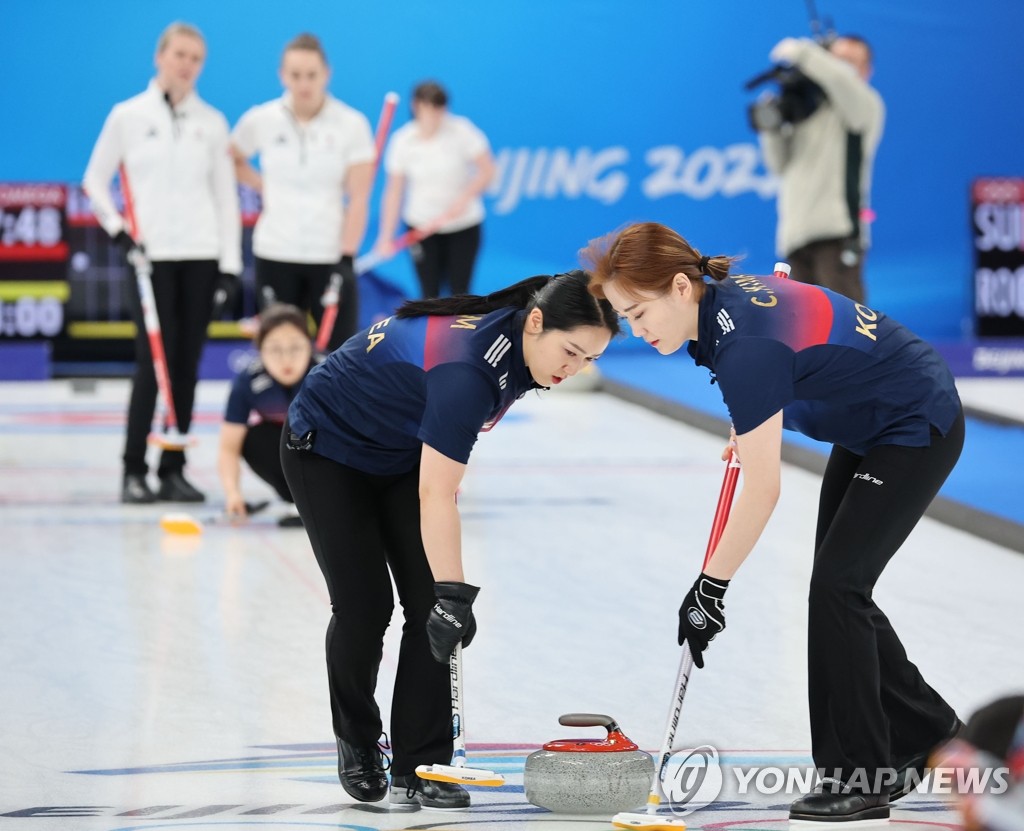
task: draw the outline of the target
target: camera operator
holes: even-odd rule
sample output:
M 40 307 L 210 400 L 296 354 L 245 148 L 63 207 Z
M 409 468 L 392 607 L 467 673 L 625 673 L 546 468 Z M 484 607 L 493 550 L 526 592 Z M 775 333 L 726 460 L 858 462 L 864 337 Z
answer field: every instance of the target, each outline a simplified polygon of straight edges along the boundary
M 750 83 L 748 87 L 772 76 L 780 85 L 779 95 L 762 97 L 751 108 L 751 122 L 758 133 L 766 166 L 779 177 L 777 250 L 792 266 L 792 278 L 824 286 L 862 303 L 865 299 L 862 272 L 863 257 L 868 245 L 868 228 L 864 218 L 869 202 L 872 163 L 883 129 L 884 105 L 877 91 L 867 83 L 872 73 L 872 52 L 868 42 L 856 35 L 838 37 L 825 47 L 810 39 L 785 38 L 772 49 L 769 59 L 780 68 Z

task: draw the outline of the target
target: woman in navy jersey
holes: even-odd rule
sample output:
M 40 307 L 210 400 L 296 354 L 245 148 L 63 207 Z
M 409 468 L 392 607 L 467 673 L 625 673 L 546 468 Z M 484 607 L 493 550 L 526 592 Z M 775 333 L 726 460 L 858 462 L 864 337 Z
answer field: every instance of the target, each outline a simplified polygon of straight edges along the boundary
M 703 256 L 676 232 L 657 223 L 640 223 L 592 243 L 582 254 L 593 271 L 592 290 L 629 322 L 633 332 L 665 356 L 685 347 L 698 366 L 708 367 L 730 412 L 744 482 L 718 547 L 684 599 L 679 612 L 679 644 L 688 641 L 697 666 L 703 666 L 703 650 L 725 625 L 723 598 L 731 578 L 754 547 L 776 505 L 780 490 L 782 429 L 791 429 L 833 445 L 821 487 L 809 601 L 808 660 L 810 720 L 813 760 L 826 779 L 820 789 L 792 804 L 790 818 L 798 822 L 845 821 L 888 818 L 890 800 L 905 795 L 923 770 L 930 750 L 961 726 L 953 709 L 923 679 L 885 616 L 872 599 L 873 587 L 885 566 L 916 525 L 958 459 L 964 439 L 963 412 L 952 375 L 936 351 L 883 313 L 820 287 L 772 277 L 729 276 L 731 258 Z
M 240 484 L 242 460 L 287 503 L 293 503 L 280 461 L 280 434 L 287 415 L 287 410 L 305 376 L 322 358 L 314 356 L 306 325 L 305 312 L 290 304 L 273 304 L 263 309 L 254 341 L 260 355 L 234 379 L 220 433 L 218 469 L 225 496 L 225 511 L 228 516 L 244 519 L 250 510 L 241 493 Z M 278 521 L 282 527 L 302 526 L 298 515 L 287 514 Z
M 455 496 L 479 431 L 489 430 L 526 391 L 554 386 L 599 357 L 619 327 L 610 305 L 588 293 L 588 274 L 576 271 L 551 277 L 534 277 L 487 296 L 470 295 L 406 302 L 397 313 L 354 336 L 310 373 L 289 409 L 281 450 L 285 475 L 329 589 L 333 613 L 327 632 L 328 677 L 341 783 L 350 796 L 362 801 L 380 801 L 388 787 L 377 742 L 383 726 L 374 693 L 384 634 L 393 613 L 392 577 L 405 617 L 391 716 L 393 754 L 391 802 L 443 808 L 468 807 L 469 795 L 460 785 L 418 779 L 414 771 L 418 764 L 449 764 L 453 752 L 448 659 L 457 643 L 468 646 L 476 627 L 471 608 L 479 588 L 467 583 L 462 567 L 460 521 Z

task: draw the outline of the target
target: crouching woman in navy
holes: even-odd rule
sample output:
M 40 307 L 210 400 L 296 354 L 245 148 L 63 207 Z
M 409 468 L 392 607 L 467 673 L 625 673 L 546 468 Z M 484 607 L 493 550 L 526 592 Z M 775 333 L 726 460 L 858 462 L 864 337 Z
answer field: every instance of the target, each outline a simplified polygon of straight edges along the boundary
M 245 461 L 257 476 L 272 487 L 286 504 L 292 506 L 293 501 L 282 469 L 280 453 L 280 435 L 289 407 L 306 375 L 324 356 L 314 353 L 308 332 L 305 312 L 290 304 L 274 303 L 263 309 L 254 342 L 260 355 L 237 375 L 231 388 L 221 429 L 218 456 L 218 470 L 225 495 L 225 514 L 234 519 L 245 519 L 251 512 L 267 504 L 255 505 L 245 502 L 241 490 L 241 461 Z M 292 508 L 277 520 L 280 527 L 301 527 L 301 521 Z
M 418 779 L 414 771 L 419 764 L 449 764 L 453 752 L 448 659 L 459 640 L 467 647 L 476 629 L 471 607 L 479 589 L 465 582 L 456 494 L 479 431 L 490 429 L 526 391 L 554 386 L 600 356 L 619 327 L 610 304 L 588 293 L 589 274 L 577 271 L 550 277 L 533 277 L 487 296 L 468 295 L 407 302 L 395 314 L 351 338 L 310 373 L 290 407 L 281 450 L 286 478 L 328 587 L 333 610 L 326 641 L 329 689 L 342 786 L 357 801 L 379 801 L 389 789 L 377 741 L 383 724 L 374 696 L 384 634 L 394 610 L 389 568 L 405 615 L 391 714 L 392 764 L 391 802 L 439 808 L 469 807 L 469 793 L 456 784 Z

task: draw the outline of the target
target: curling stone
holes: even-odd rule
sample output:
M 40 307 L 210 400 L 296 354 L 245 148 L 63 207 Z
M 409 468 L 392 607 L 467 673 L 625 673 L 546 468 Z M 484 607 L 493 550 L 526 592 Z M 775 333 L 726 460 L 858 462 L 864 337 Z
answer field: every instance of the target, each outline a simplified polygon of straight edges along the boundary
M 585 727 L 598 726 L 607 728 L 607 736 L 602 739 L 570 739 L 551 741 L 526 758 L 523 789 L 530 803 L 558 813 L 589 814 L 609 814 L 640 807 L 645 803 L 654 774 L 654 760 L 623 734 L 614 719 L 606 715 L 590 714 L 566 714 L 558 719 L 563 726 Z

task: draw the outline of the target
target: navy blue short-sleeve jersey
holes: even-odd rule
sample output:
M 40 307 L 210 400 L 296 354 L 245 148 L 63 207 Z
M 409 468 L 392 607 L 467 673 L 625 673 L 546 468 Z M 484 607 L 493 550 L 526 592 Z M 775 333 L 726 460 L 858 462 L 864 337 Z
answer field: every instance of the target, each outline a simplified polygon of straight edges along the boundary
M 699 306 L 698 339 L 687 347 L 698 365 L 708 367 L 716 377 L 738 435 L 748 432 L 782 409 L 784 427 L 862 454 L 875 445 L 929 446 L 932 426 L 944 435 L 959 412 L 960 401 L 951 372 L 936 351 L 903 326 L 881 313 L 821 287 L 773 277 L 732 276 L 721 282 L 708 284 Z
M 288 408 L 298 391 L 300 383 L 287 388 L 271 377 L 257 355 L 250 363 L 233 381 L 229 395 L 224 418 L 225 422 L 251 426 L 264 422 L 283 424 L 287 414 Z M 323 360 L 323 355 L 314 355 L 307 371 Z
M 418 464 L 423 443 L 455 461 L 466 463 L 480 431 L 490 429 L 519 397 L 536 386 L 523 359 L 522 340 L 525 312 L 515 308 L 504 308 L 484 315 L 389 317 L 354 336 L 309 374 L 288 411 L 290 431 L 299 435 L 314 431 L 313 452 L 369 473 L 387 475 L 409 471 Z

